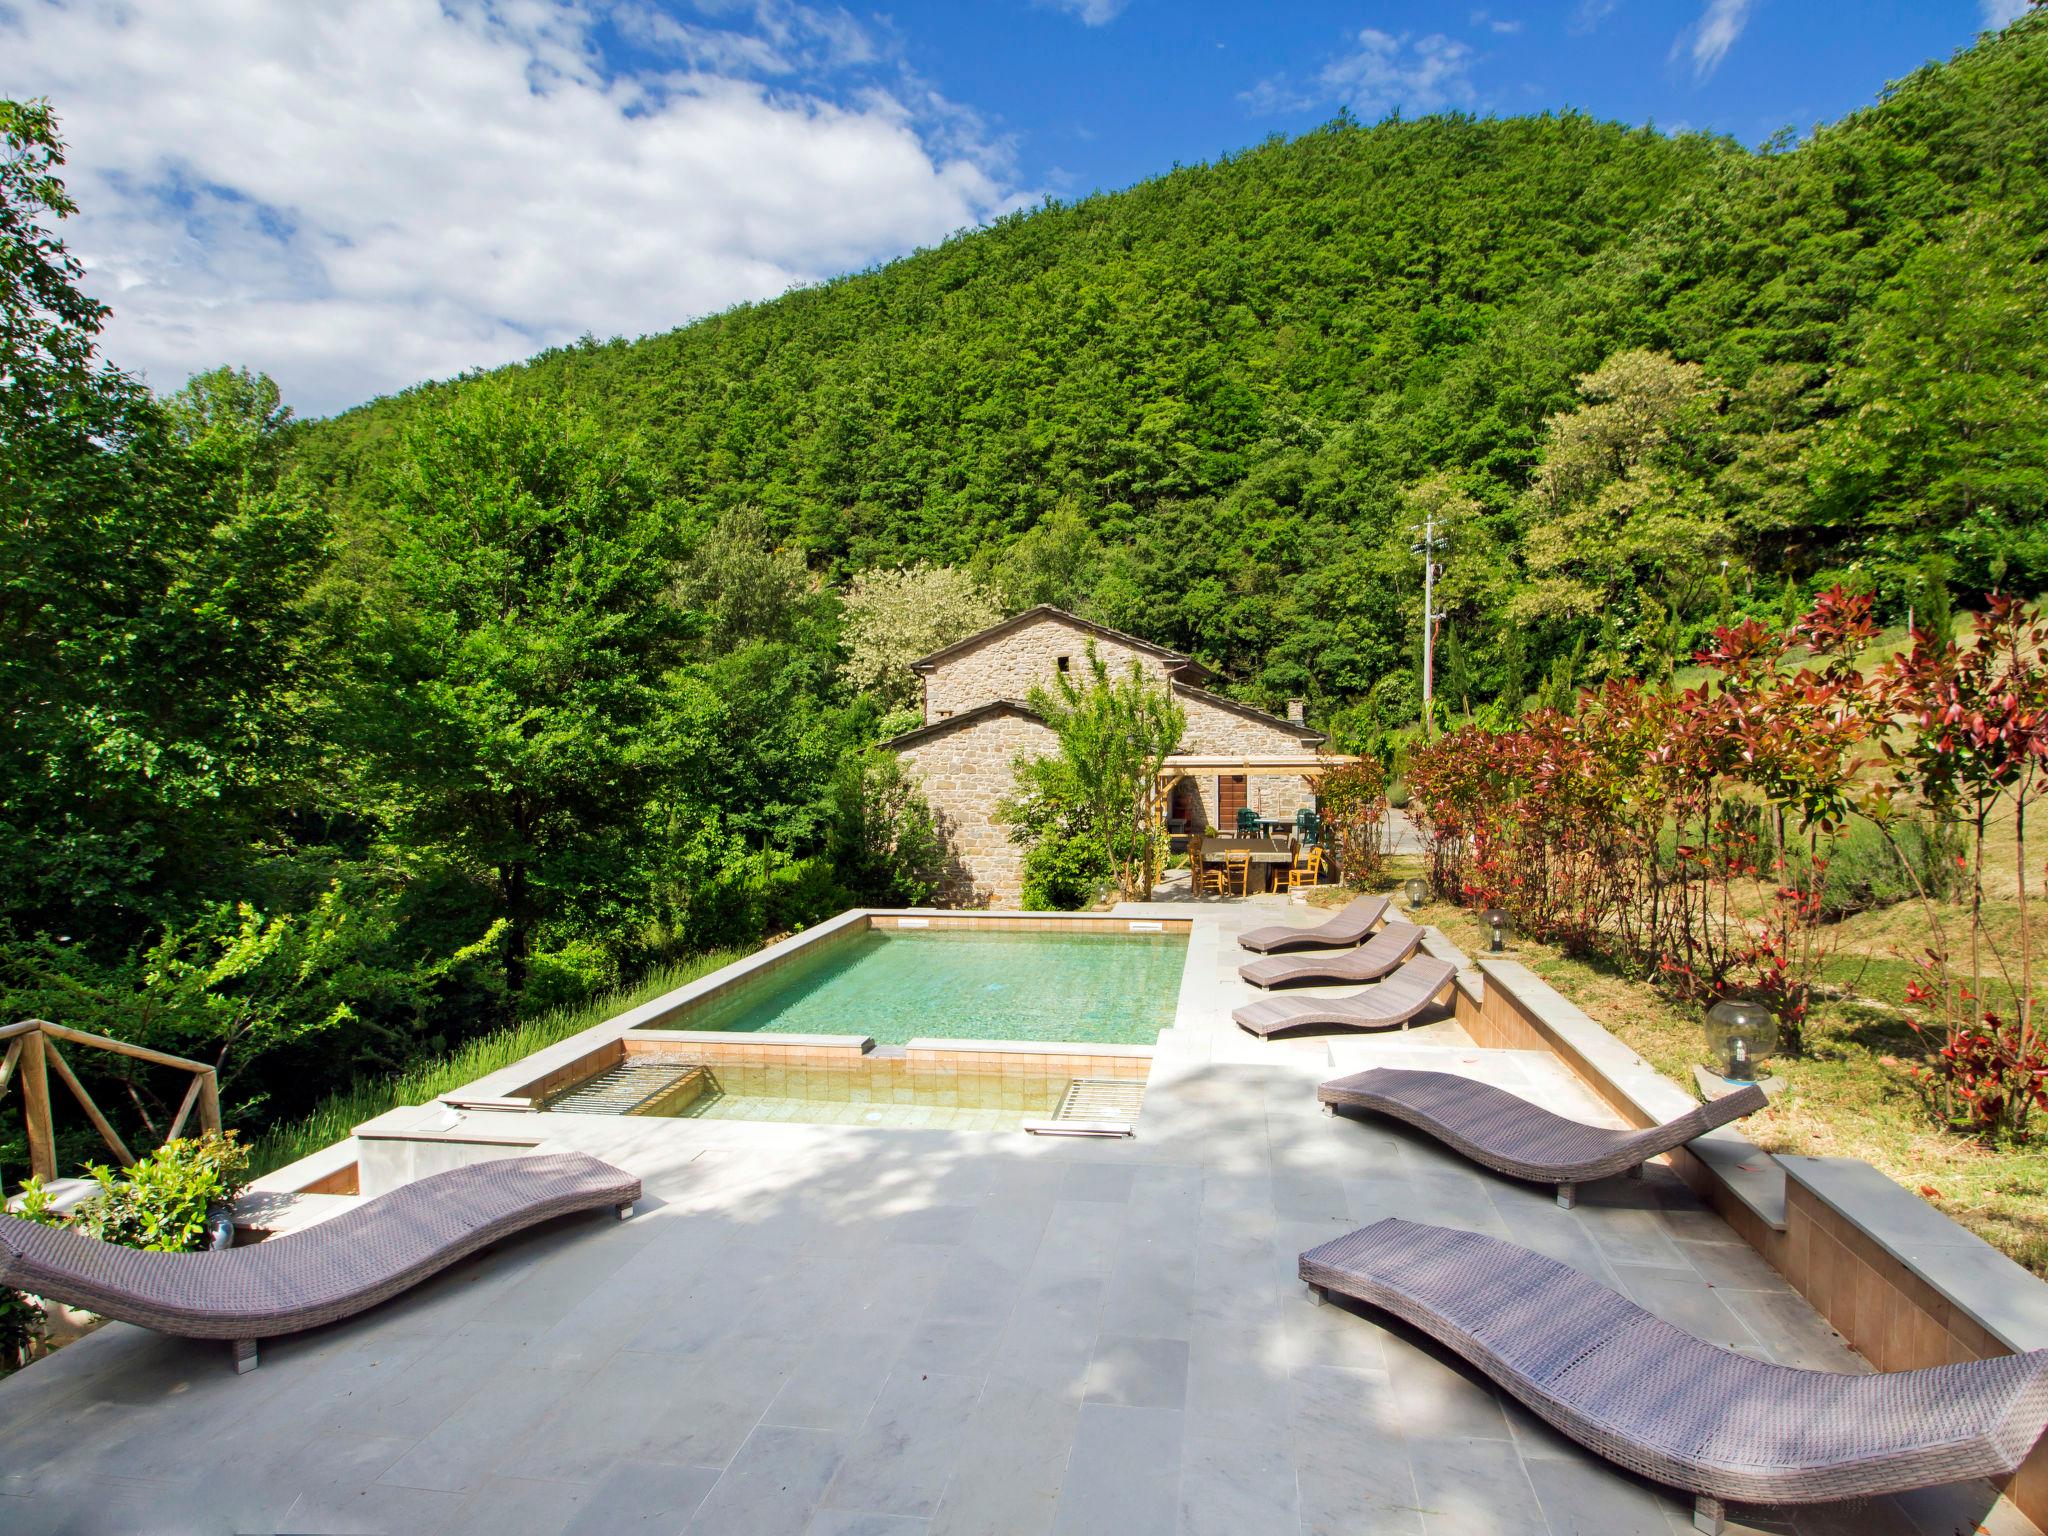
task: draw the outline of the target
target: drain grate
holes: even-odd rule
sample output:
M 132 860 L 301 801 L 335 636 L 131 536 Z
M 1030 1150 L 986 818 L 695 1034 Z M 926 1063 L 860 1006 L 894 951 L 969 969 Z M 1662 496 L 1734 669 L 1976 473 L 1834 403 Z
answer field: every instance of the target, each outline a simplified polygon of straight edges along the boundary
M 1136 1079 L 1087 1078 L 1070 1081 L 1051 1119 L 1025 1121 L 1024 1130 L 1034 1134 L 1131 1136 L 1142 1107 L 1145 1083 Z
M 629 1062 L 613 1067 L 568 1089 L 548 1101 L 544 1107 L 549 1111 L 606 1115 L 631 1115 L 658 1101 L 678 1098 L 693 1099 L 711 1084 L 709 1070 L 700 1064 L 655 1060 Z

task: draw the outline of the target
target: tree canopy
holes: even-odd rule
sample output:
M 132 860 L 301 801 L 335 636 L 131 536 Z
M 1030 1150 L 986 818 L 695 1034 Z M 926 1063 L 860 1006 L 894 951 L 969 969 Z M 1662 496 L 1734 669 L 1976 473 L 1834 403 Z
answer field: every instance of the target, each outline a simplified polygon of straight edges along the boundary
M 1200 657 L 1268 708 L 1293 695 L 1366 736 L 1405 694 L 1420 650 L 1419 561 L 1407 553 L 1414 487 L 1433 480 L 1474 505 L 1448 558 L 1449 625 L 1476 701 L 1535 681 L 1581 646 L 1598 674 L 1682 659 L 1729 607 L 1770 617 L 1838 580 L 1878 595 L 1880 618 L 1899 616 L 1930 568 L 1960 591 L 2045 585 L 2042 254 L 2048 247 L 2048 15 L 2030 14 L 1966 52 L 1896 83 L 1867 111 L 1761 148 L 1562 116 L 1334 123 L 1119 192 L 1022 213 L 896 263 L 634 342 L 591 343 L 542 355 L 512 374 L 645 445 L 655 487 L 679 520 L 704 525 L 743 505 L 829 581 L 916 563 L 970 567 L 1012 607 L 1051 600 Z M 345 494 L 396 441 L 399 423 L 463 381 L 368 405 L 309 433 L 304 460 Z M 1683 392 L 1626 464 L 1579 464 L 1660 379 Z M 1579 487 L 1548 509 L 1532 493 L 1570 473 Z

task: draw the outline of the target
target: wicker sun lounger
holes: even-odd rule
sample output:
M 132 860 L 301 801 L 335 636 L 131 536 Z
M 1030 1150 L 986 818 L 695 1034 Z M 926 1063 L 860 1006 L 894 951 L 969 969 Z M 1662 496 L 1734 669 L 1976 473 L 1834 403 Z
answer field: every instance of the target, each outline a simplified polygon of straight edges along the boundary
M 1491 1085 L 1450 1073 L 1376 1067 L 1320 1085 L 1317 1096 L 1329 1113 L 1341 1108 L 1365 1109 L 1407 1122 L 1489 1169 L 1531 1182 L 1556 1184 L 1559 1205 L 1573 1206 L 1578 1184 L 1639 1169 L 1646 1161 L 1714 1129 L 1762 1109 L 1768 1101 L 1762 1089 L 1753 1084 L 1662 1124 L 1635 1131 L 1598 1127 L 1563 1117 Z
M 1349 948 L 1362 942 L 1387 911 L 1391 901 L 1386 896 L 1362 896 L 1354 899 L 1324 923 L 1310 927 L 1271 925 L 1252 930 L 1238 937 L 1238 944 L 1246 950 L 1268 954 L 1300 950 L 1328 950 Z
M 2014 1471 L 2048 1424 L 2048 1350 L 1894 1373 L 1851 1375 L 1774 1365 L 1707 1343 L 1653 1316 L 1622 1296 L 1562 1263 L 1485 1235 L 1389 1218 L 1301 1254 L 1298 1272 L 1320 1302 L 1328 1292 L 1349 1296 L 1391 1313 L 1454 1351 L 1559 1432 L 1634 1473 L 1695 1495 L 1695 1526 L 1718 1533 L 1728 1501 L 1791 1505 L 1873 1496 Z
M 1298 1027 L 1325 1026 L 1359 1029 L 1405 1027 L 1440 995 L 1456 974 L 1456 966 L 1427 955 L 1409 960 L 1385 980 L 1357 994 L 1336 998 L 1280 997 L 1263 998 L 1233 1010 L 1232 1019 L 1249 1032 L 1263 1036 Z
M 1358 948 L 1331 953 L 1267 957 L 1239 966 L 1239 976 L 1260 988 L 1296 983 L 1376 982 L 1412 956 L 1424 934 L 1420 927 L 1404 923 L 1389 923 Z
M 0 1217 L 0 1284 L 181 1337 L 230 1340 L 238 1372 L 257 1365 L 257 1341 L 342 1319 L 402 1292 L 457 1260 L 520 1230 L 557 1216 L 611 1206 L 626 1218 L 641 1193 L 640 1180 L 583 1153 L 494 1159 L 421 1179 L 317 1225 L 252 1245 L 202 1254 L 141 1251 L 99 1241 L 66 1228 Z

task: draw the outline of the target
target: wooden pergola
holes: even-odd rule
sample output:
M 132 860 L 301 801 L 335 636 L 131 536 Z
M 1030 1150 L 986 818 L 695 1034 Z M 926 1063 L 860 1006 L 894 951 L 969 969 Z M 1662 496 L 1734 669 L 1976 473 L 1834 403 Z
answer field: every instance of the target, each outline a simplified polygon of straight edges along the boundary
M 165 1139 L 177 1138 L 196 1106 L 202 1129 L 218 1132 L 221 1126 L 216 1069 L 203 1063 L 35 1018 L 0 1027 L 0 1039 L 7 1042 L 4 1057 L 0 1057 L 0 1096 L 4 1096 L 18 1072 L 21 1079 L 31 1173 L 46 1183 L 57 1176 L 56 1159 L 48 1075 L 53 1070 L 74 1097 L 101 1138 L 123 1168 L 136 1160 L 60 1052 L 58 1042 L 91 1048 L 189 1072 L 193 1077 Z
M 1313 781 L 1334 769 L 1354 764 L 1359 760 L 1355 755 L 1313 752 L 1300 753 L 1231 755 L 1174 754 L 1165 758 L 1159 775 L 1162 791 L 1182 778 L 1202 774 L 1226 774 L 1250 777 L 1301 777 Z
M 1327 772 L 1359 762 L 1355 755 L 1304 750 L 1299 752 L 1274 754 L 1173 754 L 1164 759 L 1158 777 L 1153 806 L 1154 825 L 1164 825 L 1174 786 L 1184 779 L 1213 775 L 1224 776 L 1301 778 L 1313 785 Z

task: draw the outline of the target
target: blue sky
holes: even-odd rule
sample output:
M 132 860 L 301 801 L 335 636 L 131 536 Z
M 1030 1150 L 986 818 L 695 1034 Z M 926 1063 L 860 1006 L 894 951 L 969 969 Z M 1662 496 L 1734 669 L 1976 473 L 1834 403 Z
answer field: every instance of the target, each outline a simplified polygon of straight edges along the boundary
M 935 4 L 920 0 L 890 8 L 911 62 L 1013 139 L 1021 180 L 1070 195 L 1124 186 L 1179 163 L 1206 160 L 1274 133 L 1295 134 L 1327 120 L 1341 104 L 1372 121 L 1394 107 L 1413 114 L 1448 107 L 1501 115 L 1573 107 L 1604 119 L 1721 131 L 1753 146 L 1786 125 L 1802 132 L 1872 101 L 1884 83 L 1969 44 L 1981 27 L 2019 9 L 1975 0 L 1765 0 L 1716 7 L 1697 0 L 1506 0 L 1488 5 L 1295 3 L 1252 7 L 1185 0 L 1077 0 L 1072 4 Z M 1702 23 L 1718 10 L 1721 21 L 1696 54 Z
M 641 335 L 886 259 L 1049 195 L 1076 198 L 1318 125 L 1344 108 L 1365 121 L 1452 108 L 1492 115 L 1574 107 L 1608 119 L 1725 132 L 1752 146 L 1787 125 L 1800 132 L 1871 101 L 1883 85 L 2021 10 L 2023 0 L 1569 0 L 1477 6 L 1374 3 L 1231 6 L 1176 0 L 903 0 L 886 8 L 789 0 L 181 0 L 0 0 L 0 95 L 51 97 L 72 147 L 68 178 L 85 211 L 66 230 L 96 293 L 115 307 L 105 351 L 161 389 L 223 361 L 269 370 L 301 411 L 323 413 L 420 380 L 511 360 L 582 335 Z

